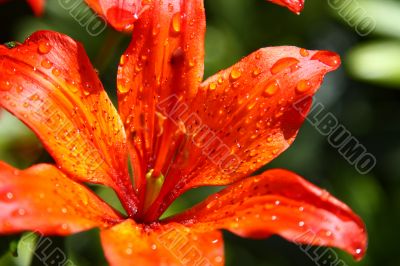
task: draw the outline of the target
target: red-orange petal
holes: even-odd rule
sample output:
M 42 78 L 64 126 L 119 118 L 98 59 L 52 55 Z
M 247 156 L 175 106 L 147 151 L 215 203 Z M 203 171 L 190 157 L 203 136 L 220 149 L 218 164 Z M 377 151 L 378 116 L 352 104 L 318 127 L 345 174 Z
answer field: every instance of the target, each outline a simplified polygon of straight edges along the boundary
M 96 72 L 92 66 L 81 44 L 64 35 L 48 31 L 41 31 L 34 34 L 23 43 L 12 50 L 0 45 L 0 105 L 12 113 L 24 122 L 36 133 L 55 160 L 59 168 L 75 180 L 87 182 L 103 184 L 114 188 L 122 200 L 128 212 L 134 213 L 136 208 L 136 197 L 128 175 L 126 138 L 123 125 L 115 108 L 104 90 Z
M 140 16 L 139 20 L 135 25 L 131 44 L 121 59 L 118 74 L 119 112 L 124 123 L 131 146 L 135 177 L 135 183 L 140 191 L 144 191 L 145 174 L 153 168 L 156 177 L 166 169 L 173 159 L 175 151 L 179 145 L 183 135 L 172 121 L 162 114 L 158 104 L 173 95 L 187 102 L 195 96 L 203 74 L 205 19 L 203 0 L 184 1 L 174 0 L 172 1 L 156 1 Z
M 0 161 L 0 234 L 4 234 L 15 233 L 23 231 L 34 231 L 46 234 L 67 235 L 96 227 L 107 228 L 122 220 L 118 214 L 92 192 L 83 186 L 71 180 L 55 167 L 50 165 L 43 164 L 34 166 L 26 170 L 22 171 L 16 169 Z
M 147 266 L 158 266 L 162 265 L 169 266 L 196 265 L 209 265 L 220 266 L 224 265 L 224 255 L 222 234 L 218 231 L 209 230 L 205 232 L 199 232 L 176 223 L 172 223 L 164 225 L 152 225 L 144 227 L 135 223 L 133 220 L 128 220 L 116 226 L 101 232 L 101 238 L 104 251 L 107 259 L 111 266 L 130 266 L 134 265 Z
M 45 0 L 27 0 L 27 1 L 31 6 L 31 7 L 34 12 L 36 16 L 39 16 L 43 14 L 44 7 L 45 3 Z
M 337 54 L 325 51 L 311 51 L 294 47 L 283 46 L 262 49 L 243 59 L 231 68 L 222 71 L 211 77 L 202 84 L 196 97 L 189 105 L 180 100 L 175 106 L 178 111 L 173 116 L 175 123 L 181 124 L 186 134 L 185 141 L 176 152 L 174 164 L 168 167 L 168 175 L 160 195 L 147 216 L 151 219 L 161 214 L 171 201 L 188 189 L 206 185 L 226 185 L 245 177 L 275 158 L 291 145 L 309 110 L 313 96 L 321 84 L 325 74 L 336 69 L 340 64 L 340 59 Z M 167 110 L 163 116 L 169 116 Z
M 269 1 L 282 6 L 286 7 L 293 12 L 297 14 L 299 14 L 302 10 L 304 6 L 304 0 L 267 0 Z
M 139 18 L 140 14 L 152 0 L 123 0 L 125 1 L 117 0 L 85 0 L 88 5 L 98 14 L 104 18 L 109 24 L 117 30 L 126 32 L 130 32 L 134 27 L 135 21 Z
M 265 172 L 261 175 L 249 178 L 239 182 L 210 197 L 203 202 L 182 214 L 168 220 L 181 223 L 192 228 L 206 230 L 225 229 L 244 237 L 261 238 L 276 234 L 298 244 L 320 245 L 338 247 L 348 252 L 358 259 L 362 257 L 365 252 L 367 244 L 367 234 L 362 220 L 347 206 L 332 196 L 326 191 L 315 186 L 293 173 L 286 170 L 274 169 Z

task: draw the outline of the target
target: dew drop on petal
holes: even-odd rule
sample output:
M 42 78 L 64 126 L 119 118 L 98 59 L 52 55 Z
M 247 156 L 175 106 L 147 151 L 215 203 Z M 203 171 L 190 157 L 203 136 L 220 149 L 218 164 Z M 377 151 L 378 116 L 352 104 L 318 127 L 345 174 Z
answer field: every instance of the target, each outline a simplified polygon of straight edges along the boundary
M 7 199 L 11 200 L 15 197 L 14 196 L 12 192 L 8 192 L 6 195 Z
M 301 56 L 306 57 L 310 54 L 309 53 L 307 49 L 301 48 L 299 52 Z
M 127 255 L 131 255 L 133 252 L 132 248 L 128 247 L 129 248 L 126 248 L 125 252 Z
M 213 82 L 209 84 L 209 89 L 211 90 L 215 90 L 217 86 L 217 84 Z
M 214 260 L 215 260 L 216 263 L 221 263 L 223 259 L 221 256 L 216 256 Z
M 6 82 L 2 82 L 0 85 L 0 90 L 5 91 L 7 91 L 11 89 L 11 83 L 8 81 L 4 81 Z
M 271 68 L 271 70 L 270 70 L 272 74 L 278 74 L 278 73 L 283 71 L 288 68 L 293 67 L 299 63 L 299 60 L 295 58 L 291 57 L 287 57 L 285 58 L 279 59 Z
M 264 96 L 272 96 L 279 90 L 280 86 L 277 80 L 273 80 L 272 82 L 268 83 L 264 90 L 264 93 L 263 91 Z
M 60 70 L 56 69 L 58 68 L 53 68 L 52 70 L 52 74 L 56 77 L 58 77 L 60 74 Z
M 254 77 L 256 77 L 260 75 L 261 74 L 261 70 L 259 68 L 255 68 L 257 69 L 254 69 L 252 73 Z
M 16 90 L 18 94 L 19 93 L 22 93 L 24 89 L 22 86 L 17 86 Z
M 119 93 L 124 94 L 128 92 L 129 92 L 129 87 L 125 85 L 118 84 L 117 88 Z
M 120 66 L 124 66 L 126 64 L 127 60 L 127 55 L 122 55 L 120 58 L 120 63 L 119 61 Z
M 21 208 L 19 209 L 18 210 L 18 215 L 23 216 L 26 214 L 26 210 L 22 208 Z
M 240 78 L 242 73 L 241 72 L 240 70 L 233 68 L 230 74 L 230 76 L 232 80 L 236 80 Z
M 178 13 L 175 13 L 172 17 L 171 23 L 172 29 L 174 33 L 179 33 L 181 30 L 181 15 L 178 11 Z
M 46 59 L 42 60 L 41 65 L 41 66 L 46 69 L 50 69 L 52 66 L 53 65 L 49 60 Z
M 297 85 L 296 87 L 296 91 L 300 93 L 303 93 L 311 89 L 312 87 L 312 85 L 310 81 L 306 80 L 300 80 Z
M 46 40 L 41 40 L 40 42 L 39 40 L 38 48 L 38 52 L 41 54 L 46 54 L 50 52 L 52 48 L 52 47 L 49 42 L 45 41 Z
M 317 51 L 311 58 L 311 60 L 317 60 L 324 64 L 329 66 L 332 67 L 338 67 L 340 64 L 340 56 L 335 53 L 328 51 Z

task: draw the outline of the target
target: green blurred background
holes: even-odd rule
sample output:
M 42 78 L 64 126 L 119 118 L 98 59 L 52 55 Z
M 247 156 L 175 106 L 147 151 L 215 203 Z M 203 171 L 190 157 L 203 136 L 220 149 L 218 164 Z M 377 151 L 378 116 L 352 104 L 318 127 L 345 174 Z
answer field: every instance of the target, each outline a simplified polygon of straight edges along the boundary
M 346 263 L 338 265 L 400 265 L 400 255 L 398 242 L 400 222 L 400 107 L 400 0 L 337 0 L 333 1 L 307 0 L 304 12 L 298 17 L 285 9 L 261 0 L 205 0 L 207 17 L 206 60 L 206 77 L 221 69 L 228 67 L 244 56 L 262 47 L 278 45 L 294 45 L 314 49 L 326 49 L 338 52 L 342 56 L 343 64 L 341 69 L 329 75 L 317 96 L 318 101 L 323 103 L 327 112 L 332 112 L 338 119 L 377 159 L 377 166 L 368 175 L 361 175 L 327 141 L 310 123 L 306 122 L 293 146 L 276 160 L 264 168 L 281 167 L 295 171 L 320 186 L 325 188 L 352 207 L 365 221 L 369 234 L 369 248 L 365 259 L 357 264 L 350 256 L 338 250 L 318 249 L 316 254 L 323 254 L 323 258 L 314 261 L 297 246 L 277 237 L 257 241 L 242 239 L 225 232 L 226 243 L 227 265 L 337 265 L 330 260 L 337 254 Z M 109 28 L 94 38 L 72 17 L 68 10 L 62 8 L 59 0 L 48 0 L 44 16 L 35 18 L 25 1 L 14 0 L 0 7 L 0 42 L 13 41 L 22 41 L 36 30 L 49 29 L 65 33 L 83 43 L 111 96 L 115 98 L 115 79 L 118 60 L 129 41 L 129 36 L 118 33 Z M 0 119 L 0 159 L 22 168 L 40 162 L 51 160 L 32 133 L 7 113 L 2 113 Z M 96 230 L 65 238 L 51 238 L 54 246 L 63 250 L 76 265 L 106 265 Z M 18 240 L 21 236 L 0 237 L 0 265 L 45 265 L 32 255 L 31 248 L 22 245 Z M 181 210 L 199 201 L 217 189 L 205 188 L 188 193 L 174 204 L 169 213 Z M 100 187 L 93 187 L 101 196 L 119 208 L 114 196 L 110 191 Z M 368 19 L 374 23 L 371 33 L 360 25 L 351 14 Z M 28 246 L 34 244 L 35 238 L 29 236 Z M 337 7 L 350 3 L 345 9 Z

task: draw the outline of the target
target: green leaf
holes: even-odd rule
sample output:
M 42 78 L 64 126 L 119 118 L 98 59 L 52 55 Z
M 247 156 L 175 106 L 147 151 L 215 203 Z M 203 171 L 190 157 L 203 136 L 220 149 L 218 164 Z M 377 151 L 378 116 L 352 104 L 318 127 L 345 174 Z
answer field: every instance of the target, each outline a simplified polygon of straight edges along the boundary
M 380 85 L 399 88 L 400 84 L 400 42 L 394 41 L 380 41 L 378 42 L 372 42 L 360 45 L 352 49 L 345 60 L 345 63 L 349 72 L 354 78 Z
M 26 233 L 18 240 L 13 240 L 9 242 L 8 251 L 5 255 L 0 258 L 0 265 L 15 266 L 30 266 L 36 249 L 37 235 L 33 233 Z

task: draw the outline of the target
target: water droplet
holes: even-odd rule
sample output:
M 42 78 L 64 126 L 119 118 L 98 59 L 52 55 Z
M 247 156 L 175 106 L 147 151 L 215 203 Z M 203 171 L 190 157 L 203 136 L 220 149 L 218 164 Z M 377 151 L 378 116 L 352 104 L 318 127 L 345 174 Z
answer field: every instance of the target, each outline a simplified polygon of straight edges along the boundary
M 152 244 L 151 247 L 152 250 L 156 250 L 157 249 L 157 245 L 156 244 Z
M 259 68 L 255 68 L 257 69 L 254 69 L 252 73 L 254 77 L 258 77 L 256 76 L 260 75 L 261 71 Z
M 83 93 L 85 96 L 89 96 L 90 95 L 92 90 L 92 86 L 89 82 L 85 82 L 83 85 Z
M 295 58 L 291 57 L 288 57 L 280 59 L 271 67 L 271 73 L 273 74 L 277 74 L 282 71 L 290 67 L 292 67 L 296 66 L 299 62 L 299 60 Z
M 325 201 L 329 200 L 330 196 L 330 193 L 326 190 L 322 190 L 321 193 L 320 198 L 321 196 L 321 200 Z
M 126 248 L 125 252 L 127 255 L 131 255 L 133 252 L 132 248 L 128 247 L 129 248 Z
M 19 93 L 22 93 L 24 89 L 23 88 L 22 86 L 17 86 L 16 90 L 18 94 Z
M 213 82 L 209 84 L 209 89 L 211 90 L 215 90 L 217 86 L 217 84 Z
M 118 84 L 117 88 L 119 93 L 124 94 L 128 92 L 129 92 L 129 87 L 125 85 Z
M 26 210 L 22 208 L 21 208 L 19 209 L 18 210 L 18 215 L 23 216 L 26 214 Z
M 241 72 L 240 70 L 233 68 L 230 74 L 230 76 L 232 80 L 236 80 L 240 78 L 242 73 Z
M 65 207 L 61 209 L 61 212 L 65 214 L 68 212 L 67 207 L 66 209 Z
M 299 52 L 301 56 L 306 57 L 310 54 L 309 53 L 307 49 L 301 48 Z
M 212 200 L 214 201 L 211 201 L 211 202 L 207 204 L 206 208 L 209 209 L 210 209 L 216 205 L 216 201 Z
M 14 196 L 12 192 L 8 192 L 6 195 L 7 199 L 11 200 L 15 197 Z
M 311 58 L 311 60 L 317 60 L 326 65 L 333 67 L 338 67 L 340 64 L 340 56 L 335 53 L 328 51 L 317 51 Z
M 53 65 L 49 60 L 45 59 L 43 61 L 42 59 L 41 66 L 44 67 L 46 69 L 50 69 L 52 66 Z
M 276 200 L 275 203 L 276 206 L 280 205 L 280 201 L 278 200 Z
M 34 94 L 29 97 L 29 98 L 31 101 L 35 101 L 39 100 L 39 96 L 36 94 Z
M 126 64 L 128 56 L 126 55 L 122 55 L 120 58 L 120 63 L 119 61 L 120 66 L 124 66 Z
M 297 224 L 301 227 L 303 227 L 305 223 L 304 221 L 301 221 Z
M 271 218 L 273 221 L 277 220 L 277 216 L 273 215 Z
M 216 263 L 221 263 L 223 260 L 222 256 L 216 256 L 214 260 L 215 260 Z
M 171 24 L 173 32 L 178 33 L 181 31 L 181 14 L 179 12 L 175 13 L 172 17 L 172 19 Z
M 7 91 L 11 89 L 11 83 L 8 81 L 4 81 L 6 82 L 2 82 L 0 86 L 0 90 L 5 91 Z
M 300 93 L 303 93 L 311 89 L 312 87 L 312 85 L 310 81 L 306 80 L 300 80 L 297 85 L 296 87 L 296 91 Z
M 269 83 L 266 87 L 264 91 L 264 96 L 271 96 L 275 94 L 279 89 L 280 88 L 279 84 L 277 80 L 273 80 L 273 81 Z
M 41 40 L 40 42 L 39 40 L 38 48 L 38 52 L 41 54 L 46 54 L 50 52 L 52 48 L 52 47 L 49 42 L 45 41 L 46 40 Z
M 53 68 L 52 70 L 52 74 L 57 77 L 60 75 L 60 70 L 56 69 L 58 68 Z

